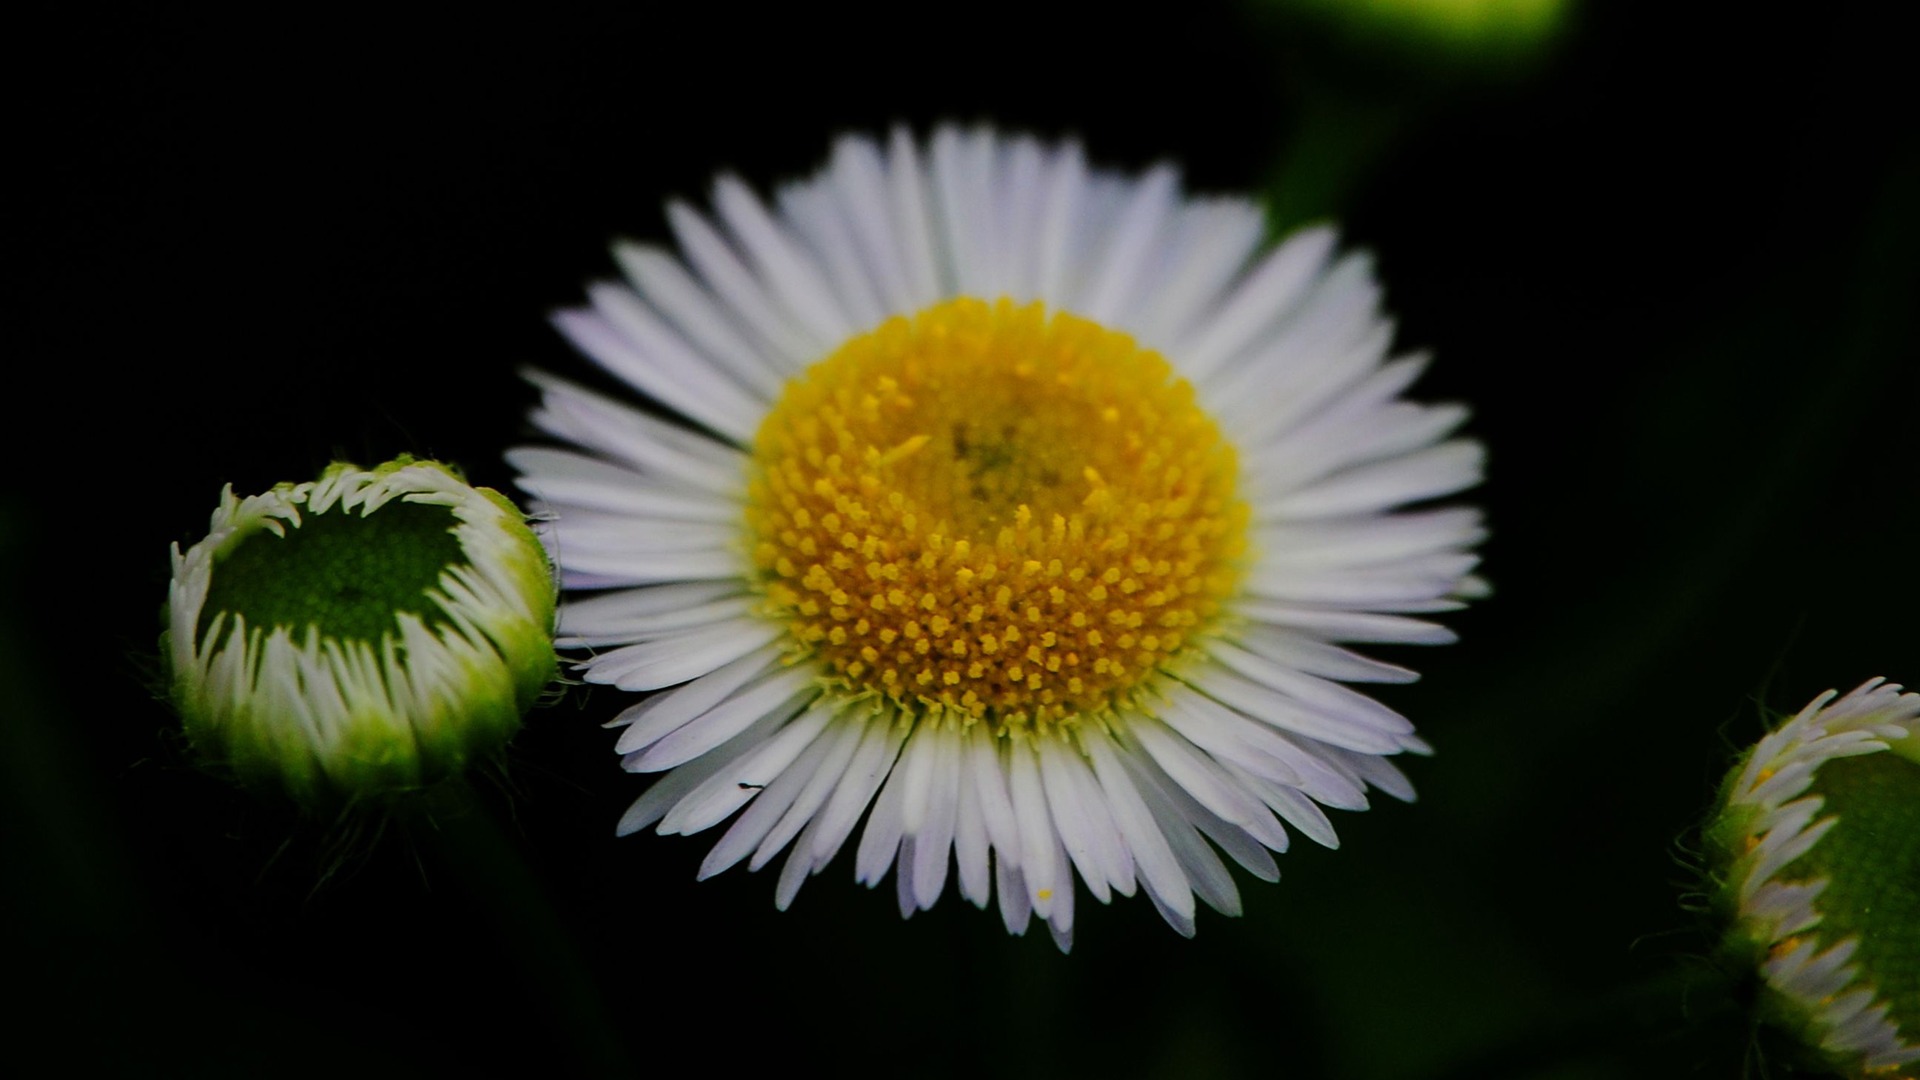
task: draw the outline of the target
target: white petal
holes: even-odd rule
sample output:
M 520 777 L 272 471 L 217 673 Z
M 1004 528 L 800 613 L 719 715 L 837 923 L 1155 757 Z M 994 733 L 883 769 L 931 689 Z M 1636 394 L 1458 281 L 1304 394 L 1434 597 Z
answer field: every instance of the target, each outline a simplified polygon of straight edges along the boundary
M 706 285 L 722 300 L 743 327 L 752 334 L 778 371 L 790 373 L 838 342 L 821 343 L 777 307 L 763 286 L 712 224 L 703 216 L 684 203 L 675 200 L 667 205 L 667 218 L 684 254 Z
M 912 831 L 914 839 L 914 855 L 911 864 L 913 898 L 920 909 L 930 909 L 944 890 L 958 814 L 960 749 L 957 734 L 949 729 L 930 732 L 932 759 L 929 806 L 922 820 Z
M 617 825 L 616 835 L 623 836 L 636 832 L 659 820 L 666 812 L 712 776 L 743 755 L 755 749 L 786 720 L 778 713 L 770 713 L 712 752 L 686 766 L 664 774 L 633 803 Z
M 1193 933 L 1194 900 L 1191 887 L 1166 836 L 1118 758 L 1126 752 L 1115 747 L 1103 732 L 1089 732 L 1083 739 L 1115 823 L 1131 853 L 1143 884 L 1168 921 L 1188 937 Z
M 1029 894 L 1023 877 L 1017 867 L 996 859 L 995 868 L 995 890 L 1005 926 L 1010 934 L 1023 935 L 1030 921 L 1031 913 Z
M 1046 915 L 1050 934 L 1062 952 L 1070 951 L 1076 897 L 1068 858 L 1057 835 L 1054 835 L 1051 847 L 1051 861 L 1053 868 L 1053 878 L 1061 884 L 1049 899 L 1051 909 Z
M 1372 336 L 1382 321 L 1378 318 L 1380 290 L 1374 276 L 1372 255 L 1362 251 L 1344 254 L 1309 286 L 1305 294 L 1293 305 L 1271 335 L 1256 349 L 1250 349 L 1229 360 L 1217 377 L 1209 380 L 1209 387 L 1227 393 L 1231 387 L 1256 385 L 1273 356 L 1283 355 L 1297 358 L 1346 356 L 1354 345 Z
M 737 592 L 739 586 L 730 582 L 702 582 L 629 589 L 573 601 L 562 607 L 556 644 L 562 647 L 597 646 L 634 641 L 750 617 L 753 599 Z
M 1397 616 L 1342 610 L 1320 609 L 1277 601 L 1244 598 L 1234 601 L 1235 613 L 1266 623 L 1310 633 L 1330 641 L 1424 644 L 1450 644 L 1458 640 L 1458 634 L 1439 624 Z
M 1283 566 L 1295 572 L 1337 568 L 1349 568 L 1403 562 L 1449 552 L 1478 543 L 1486 535 L 1478 512 L 1464 507 L 1381 516 L 1377 515 L 1273 522 L 1259 526 L 1254 534 L 1266 566 Z
M 994 269 L 988 247 L 993 231 L 993 210 L 988 187 L 991 159 L 982 160 L 981 147 L 954 127 L 944 126 L 935 131 L 929 148 L 930 172 L 943 232 L 943 245 L 955 291 L 963 295 L 992 295 Z
M 1108 240 L 1108 245 L 1099 262 L 1100 270 L 1089 283 L 1081 311 L 1088 318 L 1104 324 L 1115 324 L 1135 301 L 1139 285 L 1148 272 L 1153 251 L 1161 245 L 1168 219 L 1177 205 L 1179 186 L 1177 169 L 1163 164 L 1149 171 L 1137 183 Z
M 702 755 L 762 717 L 771 714 L 792 716 L 817 695 L 811 671 L 791 668 L 777 671 L 667 735 L 625 763 L 630 772 L 656 772 L 675 767 Z
M 1420 406 L 1398 401 L 1356 416 L 1338 416 L 1329 412 L 1290 432 L 1286 437 L 1245 455 L 1250 462 L 1246 498 L 1264 504 L 1334 473 L 1368 463 L 1392 459 L 1437 443 L 1456 430 L 1467 418 L 1466 408 L 1456 405 Z
M 1217 761 L 1150 718 L 1135 717 L 1128 720 L 1127 733 L 1135 739 L 1167 777 L 1202 805 L 1227 822 L 1240 826 L 1268 847 L 1284 851 L 1289 843 L 1287 837 L 1251 787 L 1238 781 Z
M 613 684 L 625 690 L 654 690 L 679 684 L 706 674 L 753 653 L 782 636 L 782 628 L 770 622 L 755 620 L 733 622 L 666 640 L 646 642 L 614 649 L 593 658 L 584 677 L 589 682 Z
M 1121 869 L 1110 864 L 1119 839 L 1102 804 L 1090 804 L 1074 775 L 1075 766 L 1084 769 L 1075 752 L 1057 737 L 1035 737 L 1035 742 L 1048 809 L 1063 846 L 1096 898 L 1104 904 L 1110 901 L 1110 886 Z M 1129 891 L 1133 885 L 1131 861 L 1128 857 L 1123 878 Z
M 1227 283 L 1244 267 L 1264 237 L 1264 215 L 1257 205 L 1243 199 L 1218 199 L 1186 206 L 1180 225 L 1183 237 L 1178 254 L 1171 259 L 1138 312 L 1128 314 L 1125 324 L 1135 329 L 1142 341 L 1171 357 L 1185 358 L 1184 341 L 1202 321 L 1208 306 L 1222 294 Z
M 895 129 L 890 140 L 888 170 L 893 232 L 897 239 L 904 271 L 903 282 L 910 284 L 912 305 L 917 308 L 928 305 L 947 293 L 940 268 L 944 256 L 937 251 L 931 230 L 932 218 L 928 210 L 928 182 L 913 141 L 904 129 Z
M 925 821 L 928 805 L 932 801 L 933 775 L 937 755 L 931 725 L 922 724 L 917 726 L 906 742 L 890 783 L 897 783 L 902 786 L 901 807 L 903 829 L 909 834 L 917 832 Z
M 798 821 L 768 856 L 778 851 L 805 824 L 845 765 L 858 738 L 859 728 L 845 722 L 830 726 L 804 748 L 796 759 L 753 798 L 747 809 L 715 845 L 701 865 L 698 876 L 702 880 L 733 866 L 762 844 L 793 812 L 800 811 Z M 810 809 L 799 811 L 804 796 L 817 792 L 817 800 Z
M 1370 697 L 1301 669 L 1258 656 L 1235 645 L 1218 640 L 1210 645 L 1211 654 L 1237 673 L 1278 692 L 1326 716 L 1368 727 L 1392 735 L 1412 734 L 1413 726 L 1406 718 Z M 1322 740 L 1341 745 L 1337 740 Z
M 1813 848 L 1837 822 L 1838 818 L 1830 817 L 1801 831 L 1776 830 L 1761 840 L 1760 857 L 1755 863 L 1749 877 L 1749 881 L 1764 881 Z M 1775 843 L 1774 836 L 1779 834 L 1782 839 Z
M 556 377 L 530 371 L 524 376 L 543 391 L 541 406 L 531 416 L 536 425 L 548 433 L 587 446 L 632 467 L 655 482 L 721 495 L 733 503 L 744 489 L 745 458 L 737 448 L 654 417 Z
M 1037 253 L 1037 280 L 1035 294 L 1041 297 L 1064 297 L 1069 287 L 1069 259 L 1073 246 L 1075 225 L 1083 210 L 1087 180 L 1087 169 L 1083 151 L 1077 143 L 1069 142 L 1058 148 L 1048 171 L 1041 217 L 1041 230 L 1035 242 Z
M 741 561 L 739 555 L 721 550 L 662 552 L 617 552 L 572 549 L 563 536 L 554 546 L 562 571 L 564 588 L 587 589 L 649 585 L 673 582 L 734 580 L 739 576 Z M 649 687 L 631 686 L 624 689 L 643 689 Z
M 1168 780 L 1149 763 L 1134 755 L 1121 755 L 1120 759 L 1147 805 L 1197 896 L 1217 911 L 1230 916 L 1241 914 L 1240 899 L 1230 873 L 1168 791 Z
M 677 728 L 721 703 L 774 664 L 779 654 L 778 646 L 768 646 L 726 664 L 696 679 L 653 695 L 624 711 L 608 725 L 625 727 L 614 748 L 624 755 L 644 748 Z
M 1271 664 L 1296 670 L 1306 674 L 1343 682 L 1409 683 L 1418 680 L 1418 674 L 1408 669 L 1374 660 L 1345 649 L 1308 636 L 1270 627 L 1253 626 L 1244 629 L 1233 637 L 1234 643 Z
M 811 823 L 848 772 L 874 722 L 843 712 L 837 724 L 820 743 L 824 748 L 812 773 L 776 822 L 772 823 L 753 846 L 749 870 L 759 870 Z M 810 864 L 814 859 L 810 851 L 802 861 Z M 712 858 L 720 857 L 720 849 L 717 845 Z
M 1477 442 L 1453 441 L 1377 463 L 1354 467 L 1284 497 L 1261 503 L 1262 516 L 1295 519 L 1322 518 L 1356 513 L 1384 511 L 1408 503 L 1455 493 L 1480 482 L 1485 449 Z
M 1017 866 L 1020 860 L 1020 837 L 1016 816 L 1008 789 L 1008 774 L 994 737 L 977 723 L 967 730 L 967 770 L 979 801 L 987 834 L 1000 859 Z
M 627 335 L 632 326 L 617 326 L 602 312 L 574 308 L 554 314 L 553 324 L 583 353 L 651 397 L 742 445 L 751 439 L 764 410 L 744 392 L 699 360 L 681 342 L 676 346 L 664 327 L 649 339 L 637 341 Z
M 848 222 L 880 300 L 887 310 L 897 312 L 911 310 L 925 301 L 906 275 L 907 257 L 893 219 L 887 169 L 876 146 L 865 138 L 847 137 L 836 142 L 830 167 L 833 182 L 823 185 Z
M 838 850 L 892 768 L 908 728 L 896 718 L 881 716 L 872 720 L 841 784 L 836 788 L 810 828 L 815 831 L 808 850 L 813 869 L 824 867 Z
M 999 182 L 992 199 L 997 209 L 1002 241 L 998 254 L 1003 294 L 1018 300 L 1041 298 L 1037 290 L 1040 269 L 1037 246 L 1030 241 L 1045 227 L 1043 213 L 1045 155 L 1038 141 L 1030 137 L 1016 137 L 1011 141 Z
M 1256 567 L 1242 587 L 1259 598 L 1302 604 L 1364 607 L 1382 611 L 1421 610 L 1420 606 L 1454 594 L 1478 560 L 1478 556 L 1462 554 L 1437 554 L 1370 566 L 1301 570 L 1275 562 Z
M 1015 738 L 1008 741 L 1009 787 L 1020 843 L 1020 865 L 1034 912 L 1044 919 L 1051 919 L 1055 900 L 1061 892 L 1071 890 L 1071 880 L 1055 876 L 1065 868 L 1055 866 L 1054 853 L 1059 846 L 1043 789 L 1036 748 L 1029 739 Z
M 783 388 L 785 364 L 774 360 L 733 322 L 731 313 L 672 256 L 652 245 L 621 243 L 614 246 L 615 259 L 634 286 L 704 356 L 770 402 Z
M 776 782 L 814 741 L 838 709 L 837 703 L 825 704 L 816 703 L 735 764 L 711 777 L 664 817 L 659 832 L 692 834 L 714 826 Z
M 631 514 L 641 521 L 652 519 L 738 522 L 741 513 L 739 501 L 644 477 L 629 468 L 566 451 L 540 447 L 518 447 L 507 452 L 506 459 L 522 474 L 515 483 L 536 497 L 557 507 L 583 508 Z
M 630 555 L 676 555 L 712 552 L 736 547 L 741 531 L 736 523 L 669 521 L 637 523 L 632 515 L 590 510 L 568 510 L 559 517 L 564 523 L 563 554 L 578 558 Z
M 1188 673 L 1189 684 L 1209 697 L 1279 729 L 1335 745 L 1371 753 L 1391 753 L 1399 748 L 1392 734 L 1372 721 L 1376 718 L 1361 712 L 1356 716 L 1329 714 L 1224 667 L 1217 667 Z M 1223 643 L 1214 643 L 1216 657 L 1229 649 Z M 1245 665 L 1245 653 L 1235 658 Z
M 909 918 L 918 909 L 913 890 L 913 876 L 915 861 L 916 837 L 904 836 L 897 851 L 895 874 L 896 903 L 902 919 Z
M 1225 763 L 1223 767 L 1237 781 L 1256 794 L 1288 823 L 1316 842 L 1328 848 L 1338 848 L 1338 839 L 1331 823 L 1317 805 L 1296 789 L 1266 781 L 1238 768 L 1231 763 Z M 1285 849 L 1268 843 L 1277 850 Z
M 1415 802 L 1416 793 L 1412 783 L 1391 759 L 1375 755 L 1357 753 L 1334 747 L 1324 747 L 1322 753 L 1343 764 L 1367 784 L 1405 802 Z
M 818 351 L 825 351 L 863 327 L 856 326 L 827 287 L 824 270 L 785 227 L 775 221 L 755 194 L 735 176 L 723 175 L 714 184 L 714 207 L 768 286 L 768 293 L 794 321 L 806 328 Z
M 1335 748 L 1317 742 L 1297 739 L 1186 687 L 1170 693 L 1161 719 L 1221 760 L 1231 760 L 1259 776 L 1299 788 L 1324 805 L 1347 809 L 1365 809 L 1368 804 L 1362 789 L 1346 772 L 1330 764 L 1324 753 Z
M 777 910 L 784 911 L 789 907 L 807 878 L 820 869 L 820 865 L 806 856 L 805 852 L 811 851 L 821 827 L 821 819 L 817 817 L 806 824 L 783 865 L 775 886 L 775 905 Z
M 905 769 L 896 765 L 887 778 L 869 812 L 867 822 L 857 849 L 855 866 L 856 880 L 871 887 L 877 885 L 895 859 L 905 832 L 903 807 L 909 790 Z M 908 739 L 902 758 L 915 752 L 917 743 L 923 743 L 920 730 L 916 730 Z
M 1292 310 L 1308 283 L 1319 273 L 1333 249 L 1335 237 L 1331 228 L 1309 228 L 1294 234 L 1260 262 L 1206 320 L 1201 331 L 1181 346 L 1179 360 L 1183 374 L 1192 382 L 1202 383 L 1275 321 Z
M 971 750 L 963 740 L 956 748 L 955 758 L 957 803 L 953 846 L 962 896 L 977 907 L 984 909 L 992 897 L 990 845 L 977 787 L 971 772 Z
M 849 320 L 849 334 L 879 325 L 889 313 L 877 294 L 872 277 L 861 257 L 857 240 L 830 192 L 816 186 L 790 185 L 780 191 L 780 204 L 783 215 L 801 234 L 810 248 L 816 252 L 825 265 L 827 282 Z

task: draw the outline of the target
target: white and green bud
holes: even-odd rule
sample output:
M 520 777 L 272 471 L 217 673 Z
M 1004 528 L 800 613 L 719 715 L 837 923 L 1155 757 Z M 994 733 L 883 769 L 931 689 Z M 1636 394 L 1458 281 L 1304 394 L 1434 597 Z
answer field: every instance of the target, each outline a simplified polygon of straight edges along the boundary
M 338 462 L 314 480 L 242 498 L 225 489 L 206 537 L 183 554 L 175 544 L 162 652 L 169 668 L 171 695 L 195 752 L 250 787 L 279 789 L 307 810 L 316 811 L 418 789 L 500 750 L 557 670 L 552 638 L 556 586 L 546 554 L 520 512 L 498 492 L 470 486 L 444 465 L 403 457 L 369 471 Z
M 1524 58 L 1552 41 L 1565 28 L 1574 0 L 1261 0 L 1272 6 L 1323 20 L 1361 42 L 1440 58 L 1449 57 L 1464 60 L 1507 60 Z
M 1722 945 L 1731 963 L 1759 975 L 1761 1017 L 1785 1032 L 1819 1064 L 1847 1076 L 1911 1077 L 1920 1058 L 1920 737 L 1920 696 L 1876 679 L 1840 698 L 1830 690 L 1762 740 L 1735 765 L 1723 783 L 1705 834 L 1715 906 L 1727 925 Z

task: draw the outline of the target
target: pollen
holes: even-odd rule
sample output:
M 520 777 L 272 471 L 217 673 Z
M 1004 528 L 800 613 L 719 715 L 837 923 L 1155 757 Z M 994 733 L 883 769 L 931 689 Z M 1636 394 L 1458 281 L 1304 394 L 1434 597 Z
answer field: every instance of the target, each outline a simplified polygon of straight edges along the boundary
M 1164 359 L 1124 334 L 1042 305 L 960 298 L 885 322 L 792 379 L 763 422 L 751 450 L 746 527 L 766 615 L 787 624 L 791 640 L 851 691 L 883 694 L 911 713 L 990 722 L 996 732 L 1108 714 L 1127 702 L 1154 673 L 1175 666 L 1214 622 L 1242 576 L 1249 514 L 1234 488 L 1239 465 L 1233 448 Z

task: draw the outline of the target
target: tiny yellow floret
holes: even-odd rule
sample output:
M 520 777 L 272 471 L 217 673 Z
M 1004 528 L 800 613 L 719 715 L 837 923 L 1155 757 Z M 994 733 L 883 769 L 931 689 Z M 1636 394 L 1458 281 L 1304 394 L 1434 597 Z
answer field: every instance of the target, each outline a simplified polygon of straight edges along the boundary
M 1111 714 L 1154 672 L 1171 668 L 1214 621 L 1242 575 L 1249 513 L 1235 492 L 1235 450 L 1163 358 L 1118 332 L 1042 305 L 960 298 L 882 324 L 791 380 L 752 444 L 746 526 L 765 607 L 833 678 L 856 692 L 878 692 L 909 712 L 991 722 L 996 730 Z M 1098 627 L 1129 629 L 1151 625 L 1158 633 L 1105 635 Z

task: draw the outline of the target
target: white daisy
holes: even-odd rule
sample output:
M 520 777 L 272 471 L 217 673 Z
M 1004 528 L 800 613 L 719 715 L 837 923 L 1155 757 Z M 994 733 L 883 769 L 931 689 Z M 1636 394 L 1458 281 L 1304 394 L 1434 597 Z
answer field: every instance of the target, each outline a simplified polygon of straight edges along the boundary
M 1729 776 L 1707 835 L 1726 882 L 1718 900 L 1730 919 L 1729 944 L 1739 956 L 1752 955 L 1770 992 L 1770 1013 L 1842 1072 L 1888 1073 L 1920 1061 L 1920 1036 L 1910 1002 L 1920 957 L 1914 953 L 1912 914 L 1916 906 L 1915 843 L 1908 827 L 1920 777 L 1920 695 L 1875 678 L 1841 698 L 1829 690 L 1759 743 Z M 1902 985 L 1909 1016 L 1899 1016 L 1898 996 L 1882 994 L 1876 971 Z M 1838 761 L 1871 758 L 1872 775 L 1854 776 Z
M 664 774 L 621 819 L 619 832 L 696 833 L 741 812 L 702 866 L 701 877 L 789 852 L 775 895 L 780 908 L 841 849 L 865 814 L 854 870 L 869 885 L 894 868 L 902 914 L 934 904 L 956 865 L 960 893 L 982 908 L 995 896 L 1013 933 L 1038 914 L 1065 949 L 1074 923 L 1074 872 L 1100 902 L 1140 887 L 1179 932 L 1192 933 L 1196 896 L 1230 915 L 1240 902 L 1217 849 L 1268 881 L 1293 829 L 1331 847 L 1335 832 L 1321 808 L 1364 809 L 1369 786 L 1409 799 L 1413 789 L 1387 756 L 1428 750 L 1405 718 L 1342 683 L 1415 679 L 1336 642 L 1443 643 L 1455 635 L 1412 614 L 1450 610 L 1479 589 L 1469 550 L 1484 534 L 1474 509 L 1397 510 L 1478 482 L 1481 446 L 1448 437 L 1467 412 L 1399 400 L 1426 358 L 1387 359 L 1392 335 L 1366 255 L 1337 255 L 1331 229 L 1308 229 L 1265 251 L 1263 213 L 1249 199 L 1184 197 L 1171 166 L 1132 176 L 1089 168 L 1078 145 L 941 127 L 928 142 L 842 137 L 820 174 L 779 188 L 770 207 L 733 176 L 716 181 L 711 218 L 678 201 L 667 207 L 680 252 L 638 243 L 615 247 L 629 282 L 594 286 L 589 307 L 559 313 L 557 325 L 586 354 L 674 415 L 666 420 L 541 373 L 537 426 L 578 449 L 522 448 L 510 453 L 526 488 L 556 515 L 552 550 L 572 595 L 561 611 L 561 645 L 590 649 L 584 679 L 652 694 L 614 720 L 626 769 Z

